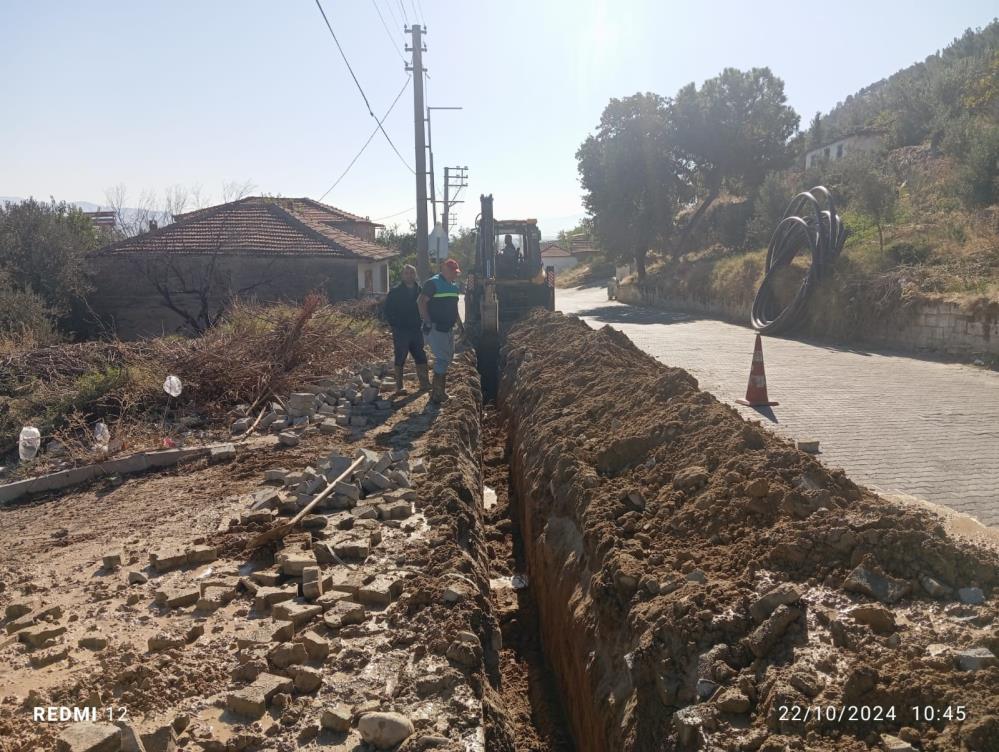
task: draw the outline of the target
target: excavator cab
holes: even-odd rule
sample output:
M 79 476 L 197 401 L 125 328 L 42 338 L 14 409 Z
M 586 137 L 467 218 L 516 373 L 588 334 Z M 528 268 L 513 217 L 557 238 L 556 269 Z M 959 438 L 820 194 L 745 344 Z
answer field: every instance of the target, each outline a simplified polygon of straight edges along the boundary
M 510 220 L 496 220 L 493 216 L 493 197 L 480 196 L 481 212 L 476 224 L 476 249 L 475 262 L 466 282 L 465 309 L 466 326 L 472 334 L 499 334 L 534 308 L 541 307 L 554 311 L 554 267 L 544 268 L 540 250 L 540 233 L 536 219 Z
M 465 298 L 465 329 L 476 343 L 483 388 L 488 396 L 494 396 L 498 377 L 499 339 L 509 326 L 527 315 L 530 310 L 538 307 L 555 310 L 554 266 L 544 267 L 540 249 L 541 236 L 535 219 L 511 220 L 496 220 L 493 215 L 493 197 L 484 195 L 480 197 L 481 211 L 476 224 L 474 265 L 466 277 Z

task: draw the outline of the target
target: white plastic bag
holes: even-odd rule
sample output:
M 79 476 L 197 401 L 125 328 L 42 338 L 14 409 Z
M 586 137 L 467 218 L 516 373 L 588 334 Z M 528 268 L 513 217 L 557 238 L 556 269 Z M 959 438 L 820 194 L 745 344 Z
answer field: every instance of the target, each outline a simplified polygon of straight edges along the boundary
M 99 451 L 106 452 L 108 449 L 111 438 L 110 432 L 107 426 L 104 422 L 99 422 L 94 426 L 95 449 Z
M 38 452 L 41 444 L 41 436 L 40 432 L 37 428 L 30 426 L 26 426 L 22 428 L 19 437 L 19 457 L 21 461 L 26 461 L 34 459 Z
M 166 393 L 172 397 L 176 398 L 182 393 L 182 383 L 178 376 L 172 375 L 168 375 L 163 385 L 163 388 Z

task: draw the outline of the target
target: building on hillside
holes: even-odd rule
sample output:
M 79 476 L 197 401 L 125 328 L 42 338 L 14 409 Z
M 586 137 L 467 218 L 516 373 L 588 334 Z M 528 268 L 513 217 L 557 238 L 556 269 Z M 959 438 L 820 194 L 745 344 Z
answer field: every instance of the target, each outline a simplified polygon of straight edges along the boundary
M 843 158 L 850 154 L 860 152 L 875 152 L 884 146 L 885 138 L 885 133 L 877 128 L 858 129 L 850 134 L 821 145 L 806 152 L 804 159 L 804 167 L 809 168 L 817 166 L 822 162 L 835 161 Z
M 556 241 L 541 242 L 541 256 L 544 267 L 551 266 L 555 268 L 556 273 L 569 269 L 575 266 L 579 263 L 578 259 Z
M 110 326 L 120 337 L 129 338 L 205 328 L 234 297 L 269 302 L 301 300 L 308 292 L 319 291 L 335 302 L 388 291 L 389 287 L 389 260 L 399 254 L 375 242 L 376 222 L 306 198 L 247 197 L 233 202 L 177 215 L 174 223 L 104 247 L 91 257 L 97 271 L 91 306 L 105 326 Z

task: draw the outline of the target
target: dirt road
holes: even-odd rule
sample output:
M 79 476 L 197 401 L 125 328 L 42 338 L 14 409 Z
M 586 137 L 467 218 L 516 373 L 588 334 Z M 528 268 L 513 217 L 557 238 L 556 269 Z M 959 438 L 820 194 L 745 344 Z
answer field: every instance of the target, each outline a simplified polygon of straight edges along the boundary
M 768 414 L 740 407 L 745 417 L 758 418 L 768 427 L 791 438 L 820 440 L 824 464 L 844 467 L 853 479 L 882 492 L 911 494 L 971 516 L 988 525 L 999 525 L 999 374 L 964 365 L 940 363 L 885 352 L 842 348 L 791 340 L 769 338 L 763 341 L 770 397 L 781 403 Z M 700 386 L 731 405 L 745 393 L 754 339 L 750 329 L 682 313 L 635 307 L 607 301 L 604 288 L 559 290 L 558 308 L 568 314 L 577 314 L 596 328 L 608 324 L 623 331 L 641 348 L 666 364 L 685 368 L 698 379 Z

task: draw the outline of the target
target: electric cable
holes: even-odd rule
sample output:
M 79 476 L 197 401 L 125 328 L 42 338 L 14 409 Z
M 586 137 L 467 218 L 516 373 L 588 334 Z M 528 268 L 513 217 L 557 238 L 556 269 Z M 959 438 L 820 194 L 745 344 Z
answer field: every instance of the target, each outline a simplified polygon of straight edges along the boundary
M 411 76 L 407 76 L 407 79 L 402 88 L 395 98 L 376 128 L 372 132 L 361 148 L 334 183 L 326 190 L 318 200 L 321 202 L 345 177 L 360 157 L 377 134 L 381 125 L 387 118 L 407 88 L 411 80 Z
M 360 84 L 343 50 L 328 18 L 319 0 L 315 0 L 317 6 L 336 45 L 338 50 L 348 69 L 364 101 L 370 116 L 378 122 L 378 127 L 393 150 L 399 158 L 411 173 L 416 174 L 415 170 L 409 164 L 398 150 L 373 111 L 367 96 Z
M 753 302 L 751 317 L 752 326 L 762 334 L 772 335 L 785 333 L 800 324 L 810 296 L 841 251 L 846 238 L 846 231 L 836 210 L 831 193 L 824 186 L 816 186 L 795 196 L 789 203 L 771 238 L 767 253 L 764 276 Z M 811 264 L 794 297 L 789 304 L 782 308 L 776 299 L 774 287 L 777 271 L 789 266 L 797 255 L 807 249 L 811 254 Z

